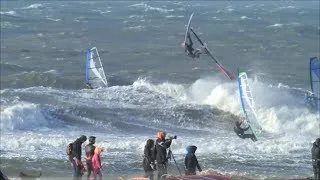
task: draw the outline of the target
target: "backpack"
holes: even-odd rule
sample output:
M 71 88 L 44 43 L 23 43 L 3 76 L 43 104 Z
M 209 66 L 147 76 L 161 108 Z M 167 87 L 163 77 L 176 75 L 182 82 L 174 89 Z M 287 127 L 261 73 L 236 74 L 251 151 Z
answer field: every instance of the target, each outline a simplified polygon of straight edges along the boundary
M 69 143 L 67 146 L 66 150 L 66 154 L 70 156 L 72 153 L 73 143 Z

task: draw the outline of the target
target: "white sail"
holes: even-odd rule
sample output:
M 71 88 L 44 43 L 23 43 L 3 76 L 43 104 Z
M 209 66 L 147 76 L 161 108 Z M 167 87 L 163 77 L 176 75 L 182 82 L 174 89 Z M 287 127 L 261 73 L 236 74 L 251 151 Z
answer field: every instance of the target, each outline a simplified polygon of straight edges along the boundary
M 250 126 L 250 129 L 257 139 L 261 136 L 261 127 L 258 121 L 258 119 L 255 110 L 255 103 L 249 86 L 248 81 L 247 74 L 244 72 L 240 72 L 238 78 L 238 82 L 240 95 L 240 99 L 243 112 L 245 116 L 245 121 L 248 126 Z
M 108 85 L 106 77 L 104 71 L 101 61 L 98 51 L 96 47 L 92 47 L 94 48 L 89 49 L 87 53 L 86 66 L 86 83 L 93 88 L 104 87 L 105 87 Z

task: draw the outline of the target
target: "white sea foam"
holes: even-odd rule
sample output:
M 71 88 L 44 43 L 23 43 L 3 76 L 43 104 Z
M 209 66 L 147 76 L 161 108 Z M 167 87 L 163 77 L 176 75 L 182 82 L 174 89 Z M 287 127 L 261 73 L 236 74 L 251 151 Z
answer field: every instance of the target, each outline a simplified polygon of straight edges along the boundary
M 279 28 L 283 27 L 283 24 L 276 23 L 277 24 L 270 25 L 266 27 L 268 28 Z
M 62 20 L 57 18 L 52 18 L 47 16 L 46 19 L 57 22 L 60 21 Z
M 0 11 L 0 14 L 3 15 L 10 15 L 14 16 L 18 14 L 14 11 L 5 11 L 7 12 Z
M 113 12 L 110 10 L 102 10 L 98 9 L 96 10 L 92 10 L 92 12 L 96 12 L 100 14 L 105 14 Z
M 144 79 L 139 79 L 133 83 L 133 87 L 145 87 L 152 91 L 166 95 L 171 97 L 178 98 L 181 100 L 186 100 L 186 94 L 185 89 L 182 85 L 178 85 L 171 83 L 168 82 L 159 84 L 158 85 L 154 85 L 150 83 Z
M 132 5 L 127 6 L 129 7 L 133 7 L 137 8 L 142 9 L 145 11 L 157 11 L 163 13 L 173 12 L 175 10 L 173 9 L 167 9 L 159 7 L 154 7 L 147 4 L 143 2 L 141 3 L 134 4 Z
M 240 17 L 242 20 L 247 19 L 251 19 L 246 16 L 242 16 Z
M 44 4 L 30 4 L 32 5 L 22 8 L 23 9 L 36 9 L 44 6 L 42 5 Z
M 281 6 L 283 7 L 278 7 L 270 10 L 271 13 L 276 12 L 286 11 L 291 10 L 297 10 L 300 8 L 293 6 Z
M 130 7 L 135 7 L 144 6 L 145 3 L 141 2 L 141 3 L 134 4 L 127 6 Z
M 139 31 L 137 32 L 145 30 L 145 26 L 138 25 L 136 26 L 132 26 L 125 29 L 127 29 L 131 31 Z
M 57 74 L 57 70 L 53 69 L 49 70 L 44 72 L 44 73 Z
M 297 7 L 293 6 L 284 6 L 282 7 L 276 8 L 280 10 L 283 9 L 297 9 Z
M 181 2 L 173 2 L 173 4 L 179 5 L 183 3 Z
M 221 19 L 218 17 L 215 16 L 211 18 L 215 19 L 214 20 L 220 21 Z
M 180 15 L 170 15 L 166 16 L 166 18 L 184 18 L 184 16 Z
M 48 122 L 46 120 L 42 115 L 42 114 L 38 105 L 30 103 L 21 102 L 21 103 L 14 104 L 7 107 L 1 110 L 1 129 L 4 130 L 29 130 L 36 129 L 43 126 L 47 126 Z
M 140 19 L 145 17 L 142 15 L 131 15 L 130 14 L 129 19 L 138 19 L 136 18 Z
M 300 100 L 293 95 L 290 94 L 287 88 L 278 87 L 274 88 L 259 82 L 249 81 L 256 103 L 256 109 L 258 118 L 265 130 L 278 133 L 292 131 L 299 129 L 300 133 L 308 133 L 317 134 L 318 123 L 316 119 L 316 114 L 310 114 L 309 110 L 301 104 L 296 103 L 302 100 L 302 96 Z M 210 104 L 222 110 L 232 113 L 239 116 L 242 112 L 240 104 L 238 88 L 235 83 L 221 83 L 220 81 L 214 78 L 210 81 L 207 79 L 198 79 L 190 88 L 190 92 L 188 93 L 188 97 L 201 104 Z M 304 124 L 303 128 L 300 127 L 302 122 Z

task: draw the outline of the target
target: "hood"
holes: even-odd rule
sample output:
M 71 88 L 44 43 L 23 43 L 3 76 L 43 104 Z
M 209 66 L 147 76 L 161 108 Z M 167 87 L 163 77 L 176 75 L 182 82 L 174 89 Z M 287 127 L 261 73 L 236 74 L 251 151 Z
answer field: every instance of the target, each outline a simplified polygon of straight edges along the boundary
M 189 153 L 195 153 L 197 149 L 197 147 L 193 145 L 192 146 L 188 146 L 186 147 L 186 151 Z
M 145 146 L 146 148 L 151 149 L 154 145 L 154 140 L 152 139 L 148 139 Z
M 79 138 L 82 143 L 84 143 L 87 139 L 88 138 L 84 135 L 83 135 Z

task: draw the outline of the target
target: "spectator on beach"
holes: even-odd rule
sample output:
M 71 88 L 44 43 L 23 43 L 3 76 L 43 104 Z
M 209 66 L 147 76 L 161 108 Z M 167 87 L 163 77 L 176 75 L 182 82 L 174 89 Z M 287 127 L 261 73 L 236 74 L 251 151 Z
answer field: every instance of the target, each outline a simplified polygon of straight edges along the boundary
M 94 147 L 96 137 L 92 136 L 90 136 L 89 139 L 89 145 L 88 143 L 85 147 L 86 160 L 87 170 L 87 179 L 89 179 L 92 171 L 92 158 L 94 155 L 95 145 Z
M 314 179 L 316 180 L 320 180 L 320 138 L 317 138 L 315 142 L 314 142 L 311 150 L 312 158 L 312 163 L 314 174 Z
M 202 170 L 199 164 L 196 156 L 195 153 L 197 149 L 197 147 L 195 146 L 187 146 L 186 151 L 187 149 L 187 153 L 185 157 L 185 175 L 196 175 L 196 169 L 197 167 L 200 172 L 202 171 Z
M 103 150 L 102 148 L 98 147 L 96 147 L 94 151 L 94 154 L 92 158 L 92 174 L 90 178 L 90 180 L 96 180 L 97 176 L 99 177 L 99 180 L 102 180 L 102 171 L 101 156 L 100 158 L 101 153 Z
M 167 149 L 171 146 L 172 140 L 177 138 L 177 136 L 171 137 L 166 138 L 166 132 L 162 131 L 160 131 L 157 133 L 157 137 L 158 137 L 155 144 L 154 155 L 155 158 L 157 163 L 156 165 L 157 173 L 157 180 L 163 179 L 162 178 L 162 176 L 166 174 L 167 174 L 167 161 L 168 163 Z
M 73 176 L 75 177 L 73 178 L 77 180 L 81 179 L 82 176 L 86 170 L 85 169 L 83 164 L 81 160 L 81 156 L 82 152 L 81 146 L 87 139 L 87 137 L 83 135 L 82 136 L 75 140 L 72 144 L 72 151 L 70 157 L 72 159 L 72 163 L 74 171 Z
M 152 139 L 148 139 L 144 148 L 144 153 L 143 164 L 143 168 L 145 172 L 145 178 L 149 178 L 149 180 L 153 180 L 154 179 L 154 175 L 153 171 L 155 170 L 154 155 L 153 153 L 154 149 L 154 140 Z

